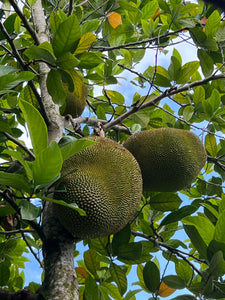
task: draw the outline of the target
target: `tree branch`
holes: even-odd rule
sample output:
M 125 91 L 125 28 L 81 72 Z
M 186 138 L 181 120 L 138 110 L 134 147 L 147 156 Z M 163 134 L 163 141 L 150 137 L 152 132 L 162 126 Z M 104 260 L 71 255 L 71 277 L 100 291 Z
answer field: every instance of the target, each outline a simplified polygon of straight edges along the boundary
M 117 118 L 115 119 L 111 122 L 104 125 L 104 131 L 108 130 L 114 126 L 122 123 L 122 121 L 138 111 L 145 109 L 145 108 L 153 106 L 164 98 L 169 97 L 174 95 L 191 89 L 195 87 L 203 85 L 213 80 L 224 79 L 225 75 L 223 74 L 218 74 L 220 75 L 216 75 L 210 76 L 202 80 L 196 81 L 186 85 L 179 87 L 173 87 L 171 90 L 170 88 L 165 90 L 162 94 L 147 102 L 141 104 L 141 106 L 135 106 L 131 107 L 131 109 Z
M 29 68 L 24 60 L 23 60 L 14 44 L 14 43 L 10 36 L 9 36 L 7 31 L 2 23 L 0 21 L 0 28 L 2 32 L 6 38 L 11 47 L 13 56 L 14 56 L 24 70 L 28 72 Z M 35 85 L 34 85 L 33 81 L 29 81 L 28 83 L 34 93 L 34 94 L 37 99 L 41 109 L 42 114 L 44 119 L 47 124 L 49 123 L 49 120 L 47 115 L 41 98 L 39 94 L 36 89 Z
M 190 262 L 186 257 L 187 256 L 192 258 L 201 263 L 203 263 L 207 264 L 206 261 L 201 260 L 195 257 L 194 256 L 174 248 L 164 243 L 157 240 L 153 237 L 139 232 L 132 231 L 132 234 L 135 236 L 144 238 L 157 245 L 161 247 L 165 248 L 172 253 L 178 256 L 187 262 L 198 275 L 202 276 L 202 273 L 197 269 L 195 265 Z
M 175 31 L 169 32 L 166 33 L 153 38 L 147 39 L 142 40 L 129 43 L 123 45 L 113 46 L 112 47 L 108 46 L 91 46 L 91 49 L 96 49 L 96 50 L 104 52 L 105 51 L 111 51 L 119 49 L 129 49 L 133 46 L 136 46 L 148 43 L 153 43 L 157 41 L 162 38 L 177 34 L 184 31 L 189 30 L 189 28 L 183 28 Z M 137 48 L 140 49 L 142 48 Z
M 2 132 L 7 138 L 16 144 L 21 148 L 29 155 L 32 160 L 35 160 L 35 155 L 24 145 L 15 138 L 9 134 L 5 132 Z
M 26 17 L 20 9 L 17 4 L 14 0 L 9 0 L 10 4 L 11 4 L 15 11 L 18 15 L 22 21 L 24 25 L 24 26 L 28 31 L 33 39 L 36 45 L 39 45 L 39 41 L 38 37 L 36 33 L 30 25 Z

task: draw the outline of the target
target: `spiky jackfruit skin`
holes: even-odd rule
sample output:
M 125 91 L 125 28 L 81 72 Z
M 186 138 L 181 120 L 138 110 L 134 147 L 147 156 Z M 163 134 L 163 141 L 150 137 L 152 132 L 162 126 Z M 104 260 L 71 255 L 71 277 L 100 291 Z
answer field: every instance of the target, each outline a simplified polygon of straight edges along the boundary
M 80 116 L 83 112 L 85 108 L 86 104 L 86 100 L 88 96 L 88 89 L 86 85 L 84 84 L 83 84 L 81 92 L 81 95 L 78 96 L 76 90 L 75 91 L 71 93 L 68 89 L 66 85 L 64 85 L 65 88 L 67 92 L 67 95 L 65 101 L 65 105 L 63 105 L 60 109 L 60 111 L 61 115 L 65 116 L 65 115 L 69 114 L 74 118 L 76 118 Z
M 103 236 L 115 233 L 124 227 L 131 219 L 134 215 L 140 203 L 142 192 L 142 177 L 139 165 L 131 153 L 125 148 L 116 142 L 107 138 L 97 137 L 91 137 L 89 138 L 97 142 L 80 151 L 65 161 L 63 164 L 61 175 L 65 177 L 58 189 L 65 187 L 67 192 L 55 192 L 54 199 L 64 200 L 68 203 L 75 203 L 86 212 L 86 216 L 81 216 L 74 210 L 58 204 L 54 205 L 55 213 L 64 227 L 74 236 L 81 239 L 97 238 Z M 66 175 L 72 171 L 72 174 Z
M 135 156 L 141 168 L 143 179 L 143 190 L 148 191 L 171 192 L 178 191 L 187 187 L 194 181 L 206 162 L 207 155 L 202 143 L 198 137 L 193 133 L 187 130 L 171 128 L 159 128 L 161 129 L 149 130 L 136 133 L 128 138 L 123 145 Z

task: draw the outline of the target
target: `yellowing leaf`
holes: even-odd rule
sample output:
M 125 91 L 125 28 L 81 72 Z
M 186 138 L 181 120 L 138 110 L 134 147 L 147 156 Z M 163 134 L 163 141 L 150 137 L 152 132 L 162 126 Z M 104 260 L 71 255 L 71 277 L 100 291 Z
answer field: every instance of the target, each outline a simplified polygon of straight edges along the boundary
M 158 8 L 152 18 L 154 21 L 160 14 L 160 8 Z
M 79 54 L 83 53 L 88 50 L 96 39 L 96 38 L 95 34 L 91 33 L 92 32 L 88 32 L 82 35 L 74 54 L 76 55 Z
M 163 297 L 167 297 L 174 293 L 175 291 L 176 290 L 172 288 L 167 285 L 162 281 L 160 285 L 159 292 L 158 291 L 159 296 Z
M 84 278 L 87 279 L 88 278 L 88 274 L 85 268 L 83 267 L 77 267 L 76 269 L 76 273 L 80 275 Z
M 108 21 L 113 28 L 115 28 L 120 25 L 122 24 L 122 20 L 121 15 L 115 12 L 111 12 L 107 15 Z

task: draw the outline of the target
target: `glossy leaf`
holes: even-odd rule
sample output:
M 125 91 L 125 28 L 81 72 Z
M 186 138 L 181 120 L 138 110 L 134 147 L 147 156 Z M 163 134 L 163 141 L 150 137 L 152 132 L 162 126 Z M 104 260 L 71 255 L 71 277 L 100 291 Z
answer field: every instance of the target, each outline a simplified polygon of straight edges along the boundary
M 186 285 L 184 281 L 178 276 L 174 275 L 168 275 L 163 278 L 164 283 L 170 287 L 176 289 L 183 289 Z
M 22 111 L 28 127 L 30 137 L 32 142 L 34 153 L 36 155 L 47 147 L 48 143 L 48 138 L 47 127 L 44 121 L 44 120 L 38 110 L 33 107 L 32 105 L 25 101 L 21 100 L 20 100 L 19 104 L 20 108 Z
M 126 292 L 127 288 L 127 279 L 125 273 L 120 266 L 117 265 L 113 263 L 111 263 L 110 268 L 110 273 L 113 278 L 113 279 L 116 283 L 119 289 L 121 296 Z
M 49 146 L 39 153 L 38 154 L 33 164 L 33 173 L 35 185 L 47 184 L 48 183 L 54 179 L 59 173 L 62 167 L 63 158 L 62 160 L 62 158 L 60 149 L 57 143 L 53 141 L 54 142 L 51 142 Z
M 96 39 L 96 35 L 91 32 L 86 32 L 88 33 L 83 34 L 80 39 L 77 47 L 75 51 L 74 55 L 76 55 L 86 52 L 92 45 Z
M 97 272 L 100 268 L 100 263 L 99 258 L 96 251 L 92 249 L 90 249 L 84 252 L 84 261 L 85 265 L 90 273 L 96 278 L 97 278 Z
M 4 185 L 5 186 L 11 186 L 11 187 L 19 190 L 22 191 L 30 192 L 31 186 L 30 186 L 26 177 L 22 175 L 18 174 L 11 173 L 7 173 L 2 171 L 0 171 L 0 184 Z
M 97 142 L 93 141 L 83 138 L 85 139 L 77 139 L 70 137 L 69 141 L 62 147 L 61 148 L 61 152 L 63 160 L 65 160 L 69 158 L 71 156 L 83 149 L 91 145 L 96 143 Z
M 194 206 L 186 205 L 188 206 L 184 206 L 177 210 L 167 215 L 162 221 L 160 225 L 161 226 L 169 224 L 175 222 L 179 221 L 185 217 L 190 215 L 194 213 L 198 208 L 199 207 L 192 205 Z
M 59 105 L 63 105 L 65 101 L 66 96 L 66 92 L 62 84 L 61 77 L 60 73 L 59 72 L 55 70 L 51 70 L 48 74 L 47 79 L 47 85 L 48 91 L 52 98 L 55 103 Z
M 180 198 L 177 194 L 173 193 L 160 193 L 150 199 L 150 204 L 153 209 L 156 209 L 160 211 L 173 211 L 178 209 L 181 203 L 181 199 Z
M 75 14 L 73 14 L 70 16 L 58 26 L 58 27 L 52 41 L 52 45 L 54 52 L 55 56 L 58 57 L 62 55 L 63 53 L 68 52 L 72 52 L 74 51 L 81 36 L 81 32 L 79 23 L 77 18 Z
M 182 220 L 183 222 L 184 223 L 188 225 L 194 225 L 198 231 L 202 238 L 206 244 L 209 244 L 211 240 L 212 240 L 214 235 L 215 229 L 214 225 L 204 216 L 189 216 L 191 217 L 186 217 Z
M 41 211 L 41 207 L 38 207 L 34 205 L 28 201 L 26 200 L 22 200 L 21 202 L 20 200 L 19 206 L 22 219 L 29 220 L 34 220 L 40 215 Z
M 159 289 L 160 283 L 160 272 L 158 268 L 154 262 L 150 261 L 146 263 L 143 270 L 143 276 L 144 282 L 147 288 L 150 292 L 155 292 Z

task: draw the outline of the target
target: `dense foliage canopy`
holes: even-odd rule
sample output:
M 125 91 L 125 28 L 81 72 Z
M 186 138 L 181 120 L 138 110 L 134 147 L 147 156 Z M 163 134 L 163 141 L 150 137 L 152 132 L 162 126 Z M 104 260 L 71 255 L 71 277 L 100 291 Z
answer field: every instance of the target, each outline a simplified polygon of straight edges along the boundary
M 140 295 L 154 299 L 165 297 L 176 299 L 225 299 L 225 197 L 223 193 L 225 174 L 225 105 L 225 23 L 221 9 L 200 1 L 164 0 L 73 0 L 67 1 L 41 0 L 1 0 L 0 20 L 0 159 L 0 298 L 20 297 L 32 299 L 63 299 L 106 300 L 113 299 L 135 300 Z M 76 260 L 79 251 L 74 249 L 74 243 L 51 213 L 52 190 L 59 179 L 63 161 L 91 143 L 79 138 L 90 135 L 94 131 L 122 143 L 134 132 L 162 127 L 172 127 L 190 130 L 199 136 L 208 154 L 206 166 L 190 188 L 174 193 L 148 192 L 143 194 L 142 201 L 135 217 L 123 230 L 110 237 L 81 241 L 86 247 L 81 260 Z M 86 109 L 80 117 L 62 116 L 67 90 L 81 97 L 84 83 L 88 89 Z M 43 284 L 32 282 L 25 288 L 25 266 L 27 252 L 31 252 L 44 271 L 42 276 Z M 23 132 L 28 132 L 32 147 L 24 139 Z M 138 276 L 131 286 L 134 270 Z M 72 208 L 84 213 L 75 204 Z

